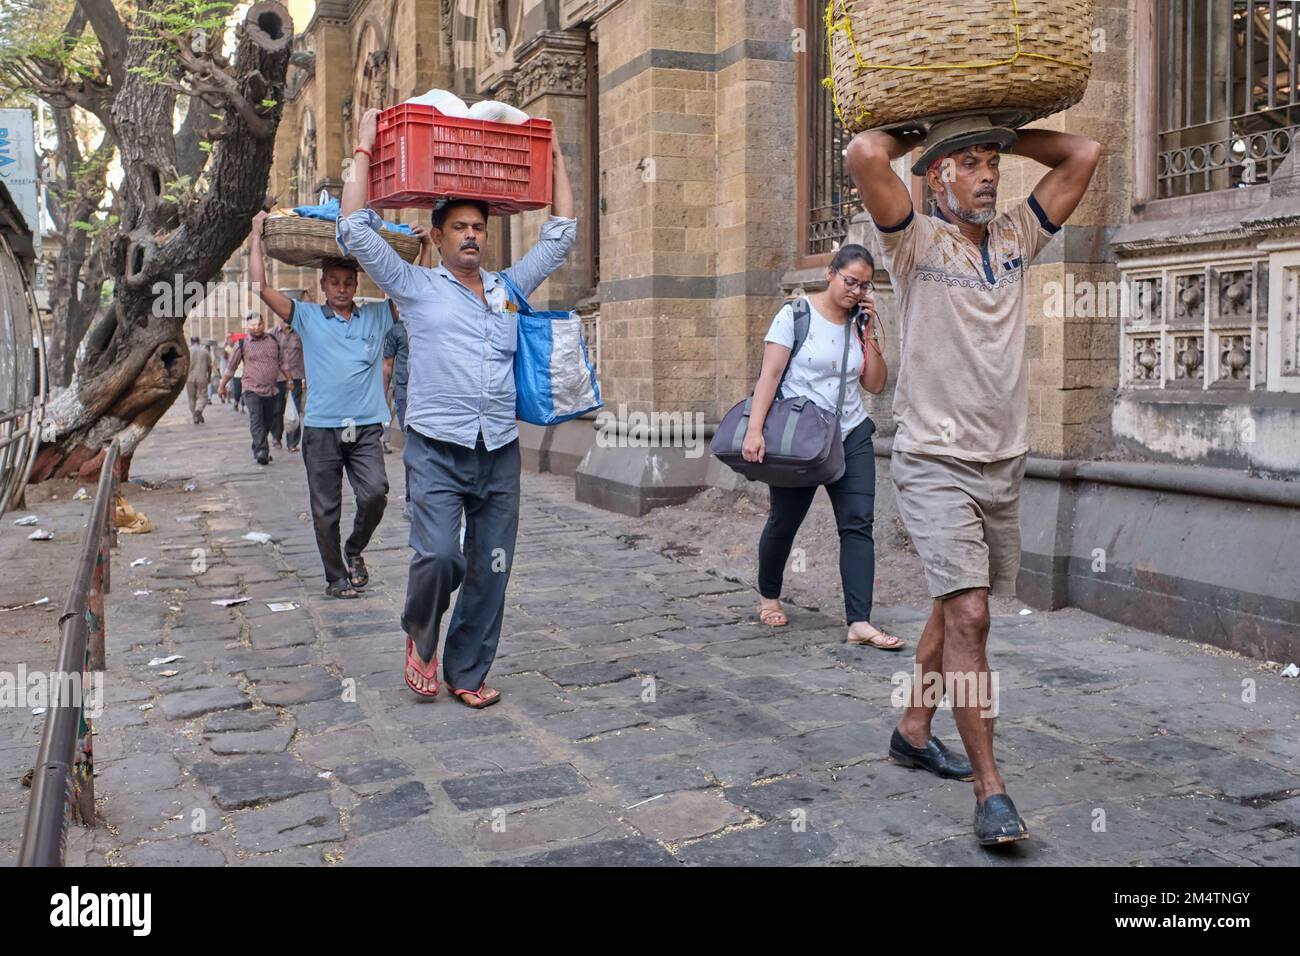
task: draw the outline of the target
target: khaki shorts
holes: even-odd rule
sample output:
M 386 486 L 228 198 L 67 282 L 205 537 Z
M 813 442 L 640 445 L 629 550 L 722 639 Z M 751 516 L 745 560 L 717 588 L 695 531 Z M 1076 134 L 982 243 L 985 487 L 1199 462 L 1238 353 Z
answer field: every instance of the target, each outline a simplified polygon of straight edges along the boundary
M 1020 560 L 1019 493 L 1025 467 L 1025 456 L 985 463 L 940 456 L 923 455 L 894 451 L 891 458 L 891 475 L 896 488 L 899 513 L 921 559 L 930 595 L 936 599 L 971 588 L 989 588 L 995 594 L 1014 596 Z

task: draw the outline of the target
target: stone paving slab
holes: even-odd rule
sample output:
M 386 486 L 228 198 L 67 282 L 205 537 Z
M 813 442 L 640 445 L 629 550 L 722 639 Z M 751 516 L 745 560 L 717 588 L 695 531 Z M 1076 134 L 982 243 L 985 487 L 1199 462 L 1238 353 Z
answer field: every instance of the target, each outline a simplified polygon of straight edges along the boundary
M 994 617 L 989 652 L 1000 678 L 998 753 L 1011 791 L 1034 838 L 1003 853 L 982 852 L 971 839 L 971 786 L 898 767 L 886 759 L 897 674 L 911 672 L 912 658 L 845 645 L 837 617 L 792 606 L 790 627 L 775 632 L 753 620 L 753 584 L 702 568 L 689 541 L 656 547 L 652 516 L 638 520 L 577 505 L 568 479 L 525 474 L 519 540 L 493 683 L 504 693 L 500 704 L 479 713 L 448 699 L 420 702 L 403 687 L 400 616 L 409 554 L 398 455 L 389 458 L 390 506 L 367 554 L 372 583 L 358 602 L 327 600 L 309 520 L 301 459 L 282 451 L 266 469 L 244 459 L 246 418 L 218 404 L 199 428 L 173 408 L 136 457 L 126 495 L 156 526 L 152 535 L 122 537 L 114 559 L 104 711 L 94 725 L 100 828 L 69 833 L 71 865 L 511 865 L 673 866 L 744 865 L 1296 865 L 1300 860 L 1300 685 L 1247 658 L 1110 623 L 1075 610 Z M 60 596 L 86 502 L 71 501 L 71 488 L 39 508 L 56 535 L 47 552 L 11 536 L 0 537 L 0 560 L 24 587 Z M 0 707 L 0 865 L 15 860 L 27 793 L 17 781 L 35 756 L 40 720 L 27 710 Z M 17 611 L 18 635 L 0 635 L 4 659 L 46 667 L 55 650 L 54 613 Z M 926 617 L 922 607 L 879 607 L 876 620 L 914 645 Z M 942 712 L 935 731 L 958 747 L 950 714 Z M 270 545 L 243 541 L 249 529 L 272 533 Z M 184 658 L 164 669 L 146 662 L 169 653 Z M 300 607 L 277 614 L 265 605 L 282 599 Z M 194 548 L 204 549 L 206 571 L 191 566 Z M 227 596 L 250 599 L 229 608 L 211 603 Z M 1250 703 L 1241 696 L 1245 678 L 1256 684 Z M 832 552 L 832 540 L 800 543 Z

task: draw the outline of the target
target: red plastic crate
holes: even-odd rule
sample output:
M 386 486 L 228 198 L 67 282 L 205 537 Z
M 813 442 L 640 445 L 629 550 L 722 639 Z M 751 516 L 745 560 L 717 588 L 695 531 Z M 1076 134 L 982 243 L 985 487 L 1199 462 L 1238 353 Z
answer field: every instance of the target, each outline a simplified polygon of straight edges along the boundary
M 377 134 L 370 171 L 369 205 L 375 208 L 431 208 L 438 200 L 449 197 L 481 200 L 489 204 L 491 213 L 505 215 L 549 206 L 552 196 L 551 120 L 533 118 L 519 125 L 447 116 L 429 105 L 401 104 L 380 112 L 377 123 Z

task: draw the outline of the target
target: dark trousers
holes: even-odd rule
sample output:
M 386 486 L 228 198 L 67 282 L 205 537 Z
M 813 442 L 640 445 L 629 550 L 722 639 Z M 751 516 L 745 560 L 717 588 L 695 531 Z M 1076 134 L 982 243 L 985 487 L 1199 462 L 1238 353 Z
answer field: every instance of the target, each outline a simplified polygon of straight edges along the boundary
M 875 483 L 875 459 L 872 438 L 875 426 L 868 420 L 852 430 L 844 439 L 846 468 L 842 478 L 825 486 L 833 506 L 840 542 L 840 571 L 848 623 L 870 620 L 874 579 L 874 553 L 873 522 Z M 770 514 L 759 539 L 759 594 L 768 599 L 780 598 L 784 571 L 797 532 L 815 496 L 817 486 L 796 488 L 770 487 Z
M 276 395 L 262 396 L 248 390 L 243 396 L 243 401 L 248 410 L 250 434 L 252 439 L 252 451 L 255 458 L 263 458 L 269 456 L 267 437 L 272 421 L 277 399 Z
M 295 379 L 291 382 L 283 381 L 277 383 L 276 405 L 270 431 L 271 435 L 279 442 L 284 436 L 284 417 L 287 403 L 286 396 L 289 392 L 288 386 L 292 385 L 292 393 L 300 421 L 303 413 L 302 402 L 303 379 Z M 291 431 L 285 444 L 290 449 L 297 447 L 301 437 L 301 424 L 298 429 Z
M 345 558 L 350 559 L 362 553 L 382 518 L 389 488 L 385 470 L 381 437 L 382 424 L 355 426 L 355 442 L 344 441 L 348 429 L 303 427 L 302 452 L 307 475 L 311 510 L 318 548 L 328 583 L 333 584 L 349 579 Z M 356 498 L 356 511 L 352 533 L 340 552 L 340 528 L 342 475 L 345 470 Z
M 518 440 L 489 452 L 480 437 L 475 449 L 430 439 L 412 429 L 407 432 L 404 458 L 410 479 L 412 518 L 410 536 L 412 552 L 402 627 L 413 639 L 421 659 L 429 661 L 437 650 L 441 619 L 456 588 L 461 588 L 446 637 L 442 663 L 444 678 L 453 688 L 476 690 L 482 685 L 494 659 L 502 627 L 505 593 L 512 565 L 518 525 L 520 478 L 520 454 Z M 466 532 L 463 554 L 459 542 L 461 510 L 465 514 Z
M 242 379 L 239 377 L 232 378 L 229 392 L 232 398 L 235 409 L 239 410 L 241 406 L 242 390 Z
M 406 395 L 405 390 L 394 390 L 394 405 L 399 429 L 405 432 L 404 422 L 406 407 Z M 405 494 L 405 500 L 409 505 L 410 497 L 410 478 L 409 469 L 406 469 Z

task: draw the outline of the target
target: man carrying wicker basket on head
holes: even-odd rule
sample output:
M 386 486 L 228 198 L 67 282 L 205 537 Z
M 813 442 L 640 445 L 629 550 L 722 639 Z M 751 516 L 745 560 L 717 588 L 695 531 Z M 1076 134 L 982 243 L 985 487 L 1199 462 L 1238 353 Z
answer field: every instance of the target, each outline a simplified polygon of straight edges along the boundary
M 993 754 L 993 715 L 986 692 L 964 701 L 955 686 L 988 689 L 989 591 L 1014 595 L 1020 557 L 1019 494 L 1027 449 L 1027 369 L 1024 351 L 1028 266 L 1077 207 L 1099 162 L 1101 147 L 1094 140 L 1035 128 L 995 142 L 976 142 L 947 155 L 924 155 L 926 180 L 935 199 L 936 216 L 917 215 L 908 189 L 890 165 L 919 142 L 919 137 L 874 130 L 857 135 L 847 150 L 848 168 L 875 224 L 900 307 L 900 367 L 895 394 L 896 433 L 891 462 L 899 512 L 921 558 L 933 606 L 915 655 L 922 682 L 941 680 L 953 701 L 953 714 L 971 765 L 952 754 L 931 733 L 936 695 L 912 699 L 891 739 L 890 757 L 945 777 L 974 780 L 976 837 L 983 846 L 1024 839 L 1029 833 L 1006 791 Z M 1050 167 L 1026 200 L 999 215 L 996 208 L 1000 155 L 1004 149 Z

